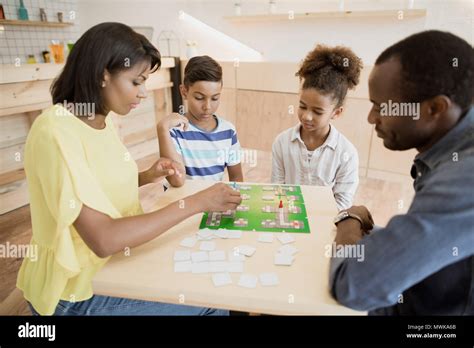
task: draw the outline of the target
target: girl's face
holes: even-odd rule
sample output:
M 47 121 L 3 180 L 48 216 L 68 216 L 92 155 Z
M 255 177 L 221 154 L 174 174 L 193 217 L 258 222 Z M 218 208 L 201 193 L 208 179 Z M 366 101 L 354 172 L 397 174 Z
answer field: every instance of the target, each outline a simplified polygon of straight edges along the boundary
M 143 63 L 138 63 L 127 69 L 119 72 L 113 75 L 106 71 L 104 75 L 103 90 L 103 97 L 108 110 L 120 115 L 125 115 L 138 106 L 141 100 L 147 96 L 145 85 L 145 81 L 148 77 L 150 73 L 150 62 L 141 62 Z
M 187 102 L 187 110 L 196 121 L 203 121 L 212 120 L 213 115 L 219 107 L 220 101 L 220 96 L 222 88 L 222 82 L 204 81 L 198 81 L 187 87 L 183 85 L 180 86 L 181 93 L 183 97 Z
M 330 120 L 338 117 L 344 108 L 341 107 L 335 109 L 335 102 L 331 96 L 322 94 L 317 90 L 313 88 L 305 88 L 307 89 L 300 88 L 299 99 L 298 117 L 303 129 L 309 132 L 323 130 L 328 127 Z

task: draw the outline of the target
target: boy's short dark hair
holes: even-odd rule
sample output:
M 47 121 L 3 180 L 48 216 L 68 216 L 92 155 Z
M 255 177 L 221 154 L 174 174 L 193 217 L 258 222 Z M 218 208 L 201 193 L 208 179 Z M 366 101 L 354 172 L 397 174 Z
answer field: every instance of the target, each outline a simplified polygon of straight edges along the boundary
M 463 39 L 448 32 L 429 30 L 412 35 L 398 42 L 384 50 L 377 59 L 375 65 L 381 64 L 393 57 L 399 59 L 402 67 L 402 77 L 401 94 L 407 101 L 420 102 L 438 95 L 446 95 L 464 111 L 470 107 L 474 99 L 474 52 L 472 46 Z
M 75 44 L 67 59 L 64 69 L 51 86 L 51 91 L 54 104 L 61 103 L 93 103 L 96 113 L 103 114 L 107 112 L 102 95 L 102 89 L 103 75 L 105 70 L 112 74 L 131 68 L 136 64 L 146 61 L 150 61 L 152 73 L 161 66 L 161 57 L 159 51 L 142 35 L 136 32 L 130 27 L 120 23 L 109 22 L 96 25 L 85 32 Z
M 197 56 L 190 59 L 187 64 L 185 68 L 184 74 L 184 78 L 183 82 L 186 87 L 190 86 L 196 82 L 201 81 L 222 82 L 222 68 L 217 61 L 210 57 L 206 55 L 202 56 Z

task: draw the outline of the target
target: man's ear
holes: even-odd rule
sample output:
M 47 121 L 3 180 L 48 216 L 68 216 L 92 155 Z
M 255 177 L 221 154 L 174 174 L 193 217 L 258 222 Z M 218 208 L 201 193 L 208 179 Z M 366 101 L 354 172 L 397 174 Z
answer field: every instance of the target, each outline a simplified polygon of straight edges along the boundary
M 187 88 L 184 84 L 180 84 L 179 88 L 180 90 L 181 95 L 183 99 L 187 100 L 188 89 Z
M 333 112 L 333 113 L 331 117 L 332 120 L 334 120 L 340 117 L 344 109 L 342 105 L 341 107 L 336 108 Z
M 429 117 L 430 120 L 435 120 L 439 119 L 442 115 L 448 111 L 452 104 L 452 102 L 450 98 L 444 95 L 439 95 L 425 101 L 421 103 L 421 106 Z

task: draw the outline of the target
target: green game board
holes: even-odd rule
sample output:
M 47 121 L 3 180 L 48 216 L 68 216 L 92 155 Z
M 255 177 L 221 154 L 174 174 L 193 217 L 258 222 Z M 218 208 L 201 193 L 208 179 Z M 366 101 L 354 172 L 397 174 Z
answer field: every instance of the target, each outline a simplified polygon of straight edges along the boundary
M 242 202 L 236 211 L 231 211 L 223 213 L 204 213 L 199 228 L 238 230 L 247 231 L 290 232 L 291 233 L 310 233 L 307 215 L 303 196 L 300 187 L 296 185 L 268 185 L 237 184 L 235 189 L 239 190 L 243 198 Z M 283 204 L 283 208 L 279 209 L 280 199 Z M 234 187 L 230 183 L 229 186 Z M 245 210 L 247 206 L 249 210 Z

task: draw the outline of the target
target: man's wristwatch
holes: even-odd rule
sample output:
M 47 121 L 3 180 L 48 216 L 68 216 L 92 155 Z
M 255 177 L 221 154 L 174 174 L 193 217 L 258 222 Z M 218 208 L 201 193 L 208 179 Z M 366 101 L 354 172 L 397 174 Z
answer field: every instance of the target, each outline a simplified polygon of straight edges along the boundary
M 358 220 L 361 224 L 361 226 L 363 226 L 363 222 L 361 218 L 357 215 L 346 211 L 341 211 L 334 219 L 334 224 L 337 226 L 338 223 L 349 218 L 352 218 Z

